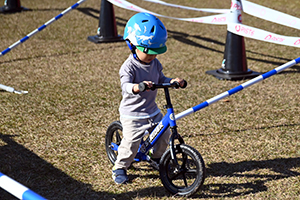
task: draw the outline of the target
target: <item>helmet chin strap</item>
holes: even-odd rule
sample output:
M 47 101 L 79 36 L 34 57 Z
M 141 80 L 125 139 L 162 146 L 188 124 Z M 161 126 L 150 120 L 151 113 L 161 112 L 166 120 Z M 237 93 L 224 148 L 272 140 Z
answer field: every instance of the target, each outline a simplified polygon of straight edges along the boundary
M 126 40 L 126 42 L 135 59 L 139 61 L 140 61 L 137 56 L 136 52 L 135 51 L 136 47 L 135 46 L 131 44 L 129 40 Z
M 135 59 L 143 64 L 148 64 L 150 63 L 146 63 L 140 60 L 137 55 L 135 51 L 136 50 L 136 46 L 131 44 L 129 40 L 126 40 L 126 42 L 129 48 L 133 55 L 133 56 Z

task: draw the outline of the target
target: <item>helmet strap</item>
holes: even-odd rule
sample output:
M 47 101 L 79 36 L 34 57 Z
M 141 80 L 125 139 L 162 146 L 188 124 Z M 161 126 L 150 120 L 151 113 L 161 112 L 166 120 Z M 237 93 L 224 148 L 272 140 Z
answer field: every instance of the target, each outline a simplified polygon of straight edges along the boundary
M 132 53 L 134 58 L 138 61 L 141 62 L 137 55 L 135 51 L 136 50 L 136 46 L 132 44 L 129 40 L 126 40 L 126 42 L 129 48 Z
M 150 63 L 146 63 L 140 60 L 137 55 L 136 52 L 136 46 L 132 44 L 129 40 L 126 40 L 126 42 L 129 48 L 133 55 L 133 56 L 135 59 L 143 64 L 148 64 Z M 148 48 L 146 48 L 142 51 L 145 53 L 149 52 L 148 51 Z
M 126 42 L 130 50 L 133 54 L 137 54 L 135 52 L 136 46 L 132 44 L 129 40 L 126 40 Z

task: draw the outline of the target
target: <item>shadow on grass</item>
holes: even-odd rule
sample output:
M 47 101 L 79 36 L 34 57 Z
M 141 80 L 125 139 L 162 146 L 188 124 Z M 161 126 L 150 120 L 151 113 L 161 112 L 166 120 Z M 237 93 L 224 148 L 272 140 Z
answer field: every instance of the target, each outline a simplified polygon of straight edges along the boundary
M 224 50 L 225 50 L 225 43 L 210 38 L 204 37 L 202 37 L 198 35 L 189 35 L 189 34 L 176 31 L 168 30 L 168 38 L 172 38 L 176 40 L 185 44 L 186 44 L 200 48 L 214 52 L 224 54 L 224 51 L 221 51 L 213 48 L 202 45 L 189 39 L 188 37 L 190 37 L 207 42 L 213 43 L 219 45 L 224 46 Z M 247 56 L 247 59 L 253 60 L 259 62 L 275 65 L 277 66 L 282 65 L 291 60 L 293 59 L 290 59 L 277 56 L 269 55 L 251 51 L 250 50 L 246 50 L 246 52 L 257 55 L 280 60 L 285 61 L 283 62 L 278 62 L 261 59 Z M 77 8 L 77 10 L 87 15 L 98 19 L 100 11 L 92 8 Z M 116 22 L 118 26 L 122 26 L 125 27 L 127 20 L 119 17 L 116 17 Z M 224 37 L 225 39 L 225 35 L 224 33 Z
M 38 156 L 13 140 L 12 138 L 17 136 L 7 135 L 0 133 L 0 172 L 6 175 L 45 198 L 53 200 L 56 199 L 61 200 L 61 199 L 84 200 L 96 200 L 105 199 L 109 200 L 116 199 L 130 199 L 134 196 L 140 195 L 147 196 L 150 192 L 155 194 L 157 191 L 161 191 L 162 187 L 154 187 L 132 192 L 130 192 L 119 194 L 113 194 L 105 192 L 97 192 L 93 190 L 91 185 L 83 183 L 74 179 Z M 17 198 L 0 188 L 0 200 L 16 200 Z
M 13 59 L 6 61 L 0 61 L 0 65 L 2 64 L 15 62 L 16 61 L 20 61 L 34 59 L 53 57 L 58 57 L 66 55 L 75 54 L 81 54 L 90 52 L 99 51 L 103 49 L 110 49 L 123 48 L 124 46 L 124 44 L 119 44 L 121 45 L 113 45 L 109 47 L 97 48 L 85 50 L 79 51 L 71 51 L 59 53 L 55 53 L 48 55 L 44 55 L 30 56 L 19 58 Z
M 100 11 L 96 9 L 87 7 L 82 7 L 84 8 L 79 7 L 78 9 L 77 7 L 77 10 L 93 18 L 98 19 L 99 19 L 100 13 Z M 128 21 L 119 17 L 115 17 L 116 21 L 116 25 L 118 26 L 122 26 L 126 27 L 125 26 L 127 22 Z M 102 19 L 102 20 L 106 20 L 104 19 L 106 18 Z M 122 23 L 120 22 L 121 20 L 122 22 Z
M 206 165 L 207 169 L 207 177 L 225 177 L 228 179 L 236 177 L 243 178 L 248 182 L 244 183 L 240 183 L 212 184 L 206 184 L 202 187 L 200 193 L 193 197 L 209 198 L 228 197 L 244 196 L 248 194 L 255 193 L 263 192 L 269 190 L 265 183 L 272 181 L 283 179 L 291 177 L 296 177 L 300 178 L 300 173 L 291 169 L 296 168 L 300 168 L 300 157 L 296 157 L 294 158 L 279 158 L 271 160 L 251 161 L 244 161 L 236 163 L 226 163 L 228 162 L 213 163 Z M 299 126 L 300 124 L 285 124 L 281 125 L 272 126 L 239 130 L 227 130 L 228 133 L 245 131 L 255 129 L 255 130 L 262 129 L 284 127 Z M 266 174 L 257 174 L 257 172 L 250 172 L 257 170 L 263 170 L 265 169 L 270 170 L 273 174 L 270 173 Z M 196 136 L 206 136 L 208 135 L 199 134 Z M 209 135 L 216 135 L 221 133 L 215 133 Z
M 20 183 L 44 197 L 48 199 L 70 199 L 74 200 L 113 199 L 131 199 L 134 197 L 144 198 L 142 197 L 163 197 L 168 195 L 163 187 L 150 187 L 140 190 L 133 191 L 120 194 L 113 194 L 105 192 L 97 192 L 93 190 L 91 185 L 83 183 L 74 179 L 52 165 L 21 145 L 17 143 L 12 139 L 15 136 L 0 134 L 0 138 L 2 145 L 0 148 L 0 171 Z M 243 196 L 252 193 L 267 191 L 268 189 L 265 183 L 271 181 L 292 177 L 300 177 L 300 173 L 290 170 L 293 168 L 300 167 L 300 158 L 294 158 L 282 159 L 258 161 L 245 161 L 237 163 L 228 163 L 224 162 L 218 163 L 212 163 L 207 166 L 207 176 L 220 177 L 224 176 L 229 177 L 241 177 L 246 178 L 246 183 L 207 184 L 204 183 L 199 193 L 193 196 L 193 198 L 206 198 L 229 197 Z M 258 170 L 260 169 L 269 169 L 276 173 L 276 175 L 265 174 L 261 175 L 255 173 L 251 173 L 252 170 Z M 0 197 L 7 200 L 17 199 L 2 189 L 0 189 Z M 144 177 L 151 179 L 160 177 L 157 175 L 149 174 Z M 131 180 L 138 177 L 130 177 Z
M 0 146 L 0 171 L 6 175 L 32 190 L 42 196 L 48 199 L 96 199 L 95 197 L 102 195 L 93 191 L 90 185 L 82 183 L 72 178 L 46 161 L 42 159 L 32 152 L 14 141 L 10 135 L 4 135 L 0 133 L 0 138 L 5 144 L 4 146 Z M 0 198 L 8 200 L 17 199 L 2 189 L 0 189 Z
M 224 51 L 222 51 L 209 47 L 200 44 L 189 39 L 187 38 L 189 37 L 208 42 L 223 46 L 225 51 L 225 43 L 210 38 L 204 37 L 202 37 L 198 35 L 189 35 L 189 34 L 176 31 L 168 30 L 168 38 L 172 38 L 180 42 L 193 46 L 207 50 L 219 53 L 224 54 Z M 294 58 L 290 59 L 277 56 L 270 55 L 264 54 L 260 52 L 255 52 L 248 50 L 246 50 L 246 52 L 257 55 L 280 60 L 285 61 L 283 62 L 278 62 L 261 59 L 247 56 L 247 59 L 253 60 L 259 62 L 275 65 L 277 66 L 282 65 L 291 60 L 296 59 Z M 77 10 L 87 15 L 98 19 L 100 11 L 92 8 L 77 8 Z M 116 22 L 118 26 L 122 26 L 125 27 L 127 20 L 119 17 L 116 17 Z M 225 32 L 224 34 L 224 38 L 226 38 Z
M 269 126 L 255 127 L 251 127 L 242 129 L 238 129 L 234 130 L 235 129 L 229 129 L 224 127 L 222 131 L 208 134 L 203 134 L 201 133 L 197 134 L 193 134 L 193 137 L 202 137 L 215 135 L 231 133 L 235 132 L 236 133 L 240 133 L 245 131 L 254 130 L 262 130 L 275 128 L 288 127 L 300 126 L 300 123 L 294 123 L 292 124 L 282 124 Z M 189 137 L 191 136 L 183 135 L 183 138 Z
M 100 11 L 93 8 L 85 7 L 80 7 L 75 10 L 77 10 L 83 13 L 84 14 L 85 14 L 93 18 L 98 19 L 99 19 L 99 15 Z
M 224 50 L 225 50 L 225 43 L 216 40 L 210 39 L 212 38 L 203 37 L 196 35 L 189 35 L 189 34 L 176 31 L 168 30 L 169 36 L 169 38 L 172 38 L 176 40 L 185 44 L 191 45 L 196 47 L 215 52 L 219 53 L 224 54 L 224 51 L 221 51 L 213 48 L 202 45 L 196 42 L 189 39 L 189 38 L 193 38 L 207 42 L 213 43 L 219 45 L 224 46 Z M 250 50 L 246 50 L 246 52 L 257 55 L 264 56 L 270 58 L 276 59 L 284 61 L 285 62 L 278 62 L 261 59 L 247 56 L 247 59 L 252 60 L 259 62 L 270 64 L 278 66 L 282 65 L 289 61 L 290 61 L 296 58 L 292 58 L 292 59 L 282 57 L 265 54 L 260 53 L 251 51 Z M 225 39 L 225 34 L 224 37 Z
M 253 194 L 266 191 L 268 190 L 267 183 L 270 181 L 274 181 L 291 177 L 300 177 L 300 173 L 291 169 L 300 167 L 300 157 L 296 158 L 280 158 L 271 160 L 253 161 L 244 161 L 236 163 L 230 163 L 224 162 L 207 164 L 206 169 L 206 177 L 219 177 L 223 179 L 227 179 L 226 183 L 216 184 L 206 184 L 204 181 L 204 185 L 200 188 L 199 192 L 190 198 L 217 198 L 234 197 L 245 196 L 249 194 Z M 259 174 L 256 172 L 250 172 L 257 170 L 263 170 L 265 169 L 266 169 L 275 173 L 271 174 L 272 173 L 264 174 Z M 240 178 L 244 180 L 243 184 L 235 182 L 229 183 L 231 178 Z M 159 175 L 146 175 L 145 177 L 150 179 L 155 178 L 159 178 Z M 168 194 L 165 190 L 165 193 L 159 194 L 163 196 Z
M 266 184 L 267 182 L 292 177 L 300 177 L 300 173 L 292 170 L 292 168 L 300 167 L 300 157 L 296 158 L 280 158 L 271 160 L 253 161 L 246 161 L 235 163 L 230 163 L 224 162 L 218 163 L 214 163 L 207 165 L 207 176 L 220 177 L 225 176 L 229 178 L 232 177 L 237 177 L 249 179 L 246 183 L 238 183 L 216 184 L 208 184 L 203 186 L 201 194 L 197 197 L 213 198 L 222 197 L 229 197 L 244 196 L 248 194 L 261 192 L 269 190 Z M 255 170 L 260 170 L 262 169 L 267 169 L 275 173 L 273 174 L 259 174 L 250 171 Z

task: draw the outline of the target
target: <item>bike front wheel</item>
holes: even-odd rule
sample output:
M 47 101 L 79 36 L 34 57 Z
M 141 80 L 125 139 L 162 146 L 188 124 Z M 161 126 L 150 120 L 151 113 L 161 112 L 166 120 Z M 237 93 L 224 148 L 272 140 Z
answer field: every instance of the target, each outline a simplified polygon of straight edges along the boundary
M 115 145 L 119 146 L 121 142 L 122 130 L 122 125 L 120 121 L 115 121 L 111 123 L 107 129 L 105 138 L 106 152 L 109 159 L 113 166 L 117 158 L 117 151 Z
M 188 197 L 196 193 L 200 188 L 203 184 L 205 177 L 205 165 L 203 159 L 198 151 L 192 147 L 184 144 L 179 144 L 175 146 L 175 154 L 178 164 L 175 163 L 171 156 L 171 150 L 169 149 L 165 152 L 161 158 L 159 166 L 160 178 L 163 184 L 167 191 L 174 195 L 184 196 Z

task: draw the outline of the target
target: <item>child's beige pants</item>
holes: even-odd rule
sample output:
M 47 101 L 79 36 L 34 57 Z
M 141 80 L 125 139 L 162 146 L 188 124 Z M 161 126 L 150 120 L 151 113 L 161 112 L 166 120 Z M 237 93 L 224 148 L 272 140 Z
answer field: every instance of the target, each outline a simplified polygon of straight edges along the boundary
M 121 118 L 121 121 L 123 129 L 123 137 L 120 145 L 118 151 L 118 155 L 113 169 L 123 169 L 127 170 L 133 161 L 136 155 L 142 138 L 145 132 L 145 130 L 149 129 L 151 123 L 159 122 L 163 116 L 161 112 L 155 116 L 151 118 L 145 119 L 135 119 Z M 152 158 L 160 158 L 168 146 L 170 134 L 171 134 L 169 128 L 165 133 L 164 133 L 151 150 L 151 154 Z

